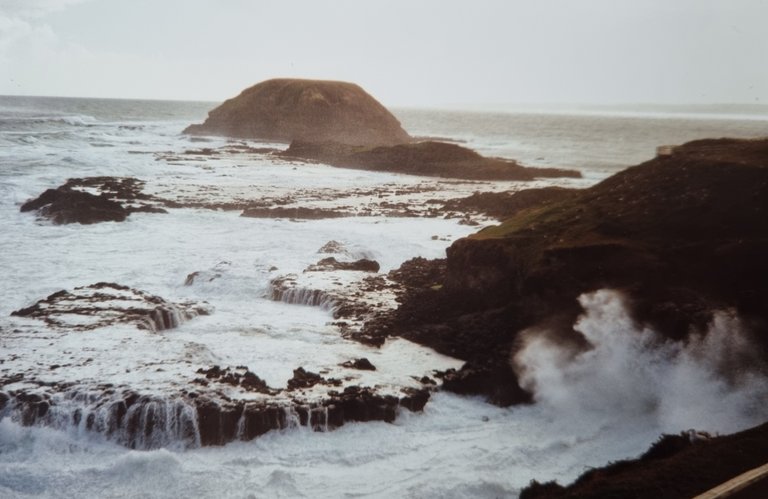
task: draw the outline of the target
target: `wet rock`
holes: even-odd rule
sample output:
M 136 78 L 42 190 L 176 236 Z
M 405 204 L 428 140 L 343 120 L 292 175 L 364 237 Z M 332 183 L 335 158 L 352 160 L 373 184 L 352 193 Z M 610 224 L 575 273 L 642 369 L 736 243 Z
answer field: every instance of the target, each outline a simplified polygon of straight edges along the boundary
M 339 365 L 343 367 L 353 369 L 362 370 L 366 370 L 375 371 L 376 367 L 366 358 L 360 358 L 353 360 L 347 361 Z
M 98 196 L 64 187 L 60 187 L 56 189 L 48 189 L 36 199 L 27 202 L 20 207 L 22 212 L 37 210 L 39 216 L 50 219 L 54 224 L 67 224 L 71 223 L 90 224 L 109 221 L 123 222 L 128 216 L 128 212 L 122 205 L 103 196 Z
M 90 330 L 118 323 L 135 324 L 138 328 L 159 331 L 176 327 L 183 322 L 200 315 L 208 315 L 212 310 L 207 304 L 193 302 L 173 303 L 142 291 L 113 283 L 100 282 L 92 285 L 75 288 L 71 291 L 63 290 L 56 292 L 28 307 L 14 311 L 11 315 L 39 319 L 50 326 L 80 330 Z
M 167 213 L 161 206 L 163 200 L 143 193 L 144 181 L 129 177 L 88 177 L 68 179 L 65 184 L 55 189 L 48 189 L 37 198 L 24 203 L 21 208 L 22 213 L 36 210 L 39 216 L 50 219 L 54 224 L 64 224 L 73 223 L 90 224 L 108 221 L 123 221 L 132 213 L 142 212 L 147 213 Z M 97 190 L 98 195 L 92 193 Z
M 152 449 L 180 444 L 187 447 L 222 445 L 235 440 L 249 440 L 272 430 L 303 426 L 319 431 L 328 431 L 343 425 L 346 421 L 393 421 L 401 408 L 420 412 L 429 398 L 429 390 L 404 389 L 400 396 L 380 395 L 375 388 L 355 386 L 347 387 L 341 393 L 332 391 L 311 403 L 299 398 L 290 398 L 273 391 L 260 400 L 236 400 L 213 391 L 187 391 L 165 398 L 141 394 L 130 390 L 119 392 L 113 389 L 96 390 L 90 387 L 82 391 L 59 386 L 48 388 L 54 392 L 29 391 L 0 392 L 0 414 L 25 426 L 38 425 L 67 430 L 72 427 L 100 434 L 108 439 L 132 449 Z M 241 386 L 267 386 L 244 366 L 229 369 L 213 366 L 202 370 L 214 382 L 233 377 L 241 380 Z M 319 380 L 316 374 L 298 369 L 295 378 L 306 386 Z M 304 396 L 294 393 L 294 397 Z
M 339 242 L 334 240 L 330 240 L 319 249 L 317 253 L 341 254 L 346 253 L 346 250 L 343 244 Z
M 295 390 L 305 388 L 309 388 L 319 383 L 322 383 L 324 380 L 319 374 L 307 371 L 305 371 L 301 366 L 293 371 L 293 376 L 287 383 L 288 390 Z
M 282 207 L 267 208 L 261 207 L 247 207 L 240 215 L 244 217 L 257 218 L 284 218 L 300 220 L 312 220 L 332 218 L 338 218 L 350 215 L 343 212 L 330 209 L 299 207 L 290 208 Z
M 367 259 L 362 259 L 352 262 L 345 262 L 339 261 L 334 257 L 327 257 L 308 267 L 305 271 L 326 271 L 343 270 L 369 272 L 378 272 L 380 268 L 379 262 Z
M 266 382 L 259 377 L 251 371 L 246 371 L 243 375 L 240 382 L 240 386 L 249 391 L 254 391 L 256 392 L 270 394 L 274 392 L 266 383 Z
M 490 364 L 482 366 L 467 362 L 460 370 L 450 370 L 442 374 L 443 389 L 456 393 L 468 395 L 480 394 L 485 395 L 489 402 L 502 406 L 531 403 L 533 399 L 532 394 L 519 387 L 518 380 L 514 372 L 505 365 L 496 365 Z

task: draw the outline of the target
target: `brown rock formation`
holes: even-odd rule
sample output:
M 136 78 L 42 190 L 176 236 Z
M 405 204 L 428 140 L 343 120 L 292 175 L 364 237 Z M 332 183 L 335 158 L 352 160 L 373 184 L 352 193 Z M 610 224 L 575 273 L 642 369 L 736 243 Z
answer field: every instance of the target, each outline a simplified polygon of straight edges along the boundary
M 218 135 L 286 142 L 297 140 L 316 142 L 332 141 L 352 145 L 391 145 L 410 141 L 410 137 L 402 128 L 396 118 L 376 100 L 357 85 L 344 82 L 295 79 L 272 79 L 260 83 L 243 91 L 239 96 L 228 100 L 210 112 L 208 117 L 202 125 L 191 125 L 183 132 L 195 135 Z
M 704 329 L 715 310 L 733 308 L 749 323 L 755 337 L 755 351 L 768 360 L 768 222 L 768 140 L 719 140 L 696 141 L 676 148 L 673 153 L 625 170 L 588 189 L 559 195 L 513 214 L 502 224 L 457 241 L 448 250 L 445 274 L 438 286 L 416 287 L 404 297 L 391 330 L 400 331 L 404 337 L 468 361 L 463 370 L 450 374 L 445 386 L 462 392 L 483 393 L 499 404 L 527 401 L 517 385 L 508 361 L 520 330 L 537 325 L 561 332 L 562 340 L 578 344 L 584 340 L 570 328 L 581 311 L 576 299 L 580 294 L 603 288 L 620 289 L 630 297 L 634 318 L 673 340 L 685 340 L 692 327 Z
M 343 144 L 335 142 L 311 142 L 295 140 L 281 156 L 321 162 L 340 167 L 376 171 L 384 171 L 416 175 L 479 180 L 531 180 L 544 177 L 563 177 L 578 178 L 582 176 L 579 171 L 565 169 L 524 167 L 513 160 L 485 157 L 470 149 L 454 144 L 444 142 L 428 141 L 376 146 L 376 147 Z

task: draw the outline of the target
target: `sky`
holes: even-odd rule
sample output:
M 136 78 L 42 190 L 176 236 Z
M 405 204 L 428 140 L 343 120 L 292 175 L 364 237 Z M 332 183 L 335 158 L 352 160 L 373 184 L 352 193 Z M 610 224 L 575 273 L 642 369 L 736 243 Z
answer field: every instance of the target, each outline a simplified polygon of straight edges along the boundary
M 256 83 L 277 76 L 355 81 L 386 105 L 427 107 L 499 104 L 599 104 L 654 103 L 669 104 L 768 103 L 768 0 L 264 0 L 0 0 L 0 95 L 38 95 L 221 101 Z

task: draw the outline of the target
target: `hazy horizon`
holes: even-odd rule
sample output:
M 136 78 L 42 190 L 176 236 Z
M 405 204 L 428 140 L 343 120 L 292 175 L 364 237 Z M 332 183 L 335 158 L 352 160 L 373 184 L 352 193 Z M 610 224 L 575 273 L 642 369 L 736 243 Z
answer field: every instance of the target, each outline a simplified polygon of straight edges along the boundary
M 768 119 L 768 103 L 715 102 L 711 103 L 659 103 L 655 102 L 597 103 L 523 103 L 459 102 L 454 103 L 415 105 L 402 105 L 386 106 L 392 111 L 433 111 L 479 113 L 583 114 L 642 114 L 682 114 L 691 113 L 704 116 L 710 115 L 717 116 L 738 115 L 742 114 L 745 119 L 751 114 L 763 119 Z M 213 109 L 225 100 L 204 100 L 182 99 L 78 96 L 17 94 L 0 94 L 0 98 L 23 99 L 69 99 L 74 100 L 156 102 L 200 104 L 208 104 Z
M 273 77 L 297 77 L 351 81 L 357 83 L 388 107 L 427 108 L 490 106 L 755 104 L 768 101 L 768 74 L 760 66 L 768 51 L 768 34 L 762 26 L 768 16 L 768 1 L 693 0 L 632 2 L 628 0 L 545 0 L 538 2 L 487 0 L 470 3 L 427 0 L 413 4 L 401 0 L 361 2 L 343 0 L 328 3 L 303 0 L 268 2 L 190 0 L 181 6 L 167 2 L 100 0 L 0 0 L 0 95 L 146 99 L 221 102 L 253 84 Z

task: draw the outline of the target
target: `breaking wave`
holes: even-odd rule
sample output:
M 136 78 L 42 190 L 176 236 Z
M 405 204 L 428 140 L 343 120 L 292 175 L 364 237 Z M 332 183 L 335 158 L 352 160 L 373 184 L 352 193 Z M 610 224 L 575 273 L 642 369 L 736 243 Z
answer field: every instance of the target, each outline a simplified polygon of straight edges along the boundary
M 760 366 L 746 330 L 738 317 L 730 311 L 717 312 L 707 331 L 693 334 L 684 342 L 672 342 L 653 331 L 635 324 L 620 293 L 606 289 L 580 296 L 579 300 L 585 311 L 574 327 L 592 346 L 585 352 L 556 342 L 547 331 L 528 330 L 523 333 L 524 346 L 514 355 L 512 362 L 523 387 L 535 393 L 536 402 L 566 418 L 643 419 L 664 431 L 671 432 L 692 428 L 716 432 L 734 432 L 759 423 L 768 417 L 768 377 Z

